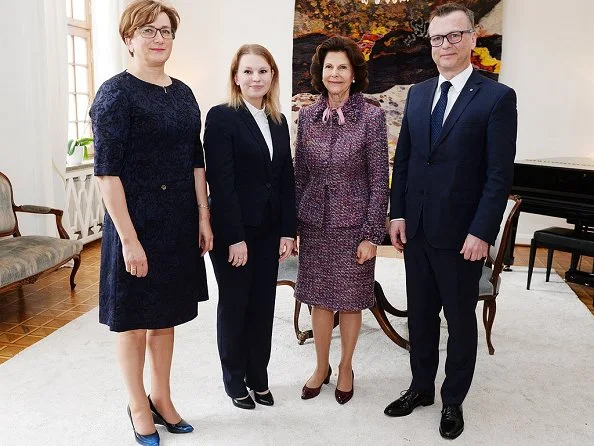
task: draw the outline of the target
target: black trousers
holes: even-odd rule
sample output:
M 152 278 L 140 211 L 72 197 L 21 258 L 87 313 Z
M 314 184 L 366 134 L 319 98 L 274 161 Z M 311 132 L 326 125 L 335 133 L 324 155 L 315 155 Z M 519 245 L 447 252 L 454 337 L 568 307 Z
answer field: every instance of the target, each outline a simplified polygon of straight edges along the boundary
M 217 316 L 217 339 L 226 393 L 232 398 L 247 396 L 247 387 L 256 391 L 265 391 L 268 387 L 267 367 L 270 359 L 271 345 L 278 267 L 280 232 L 278 227 L 265 226 L 256 228 L 246 227 L 245 231 L 248 250 L 248 261 L 244 267 L 234 267 L 228 261 L 228 246 L 218 246 L 216 242 L 211 256 L 219 290 L 219 296 Z
M 467 261 L 458 250 L 436 249 L 429 245 L 423 232 L 421 224 L 414 238 L 408 240 L 404 253 L 406 270 L 408 319 L 411 350 L 410 359 L 412 374 L 412 382 L 410 388 L 415 391 L 432 393 L 435 389 L 435 379 L 439 361 L 440 313 L 442 306 L 448 327 L 447 357 L 445 367 L 446 377 L 441 389 L 442 401 L 444 405 L 458 405 L 462 403 L 471 385 L 476 362 L 477 344 L 477 323 L 475 311 L 477 302 L 479 282 L 484 261 Z

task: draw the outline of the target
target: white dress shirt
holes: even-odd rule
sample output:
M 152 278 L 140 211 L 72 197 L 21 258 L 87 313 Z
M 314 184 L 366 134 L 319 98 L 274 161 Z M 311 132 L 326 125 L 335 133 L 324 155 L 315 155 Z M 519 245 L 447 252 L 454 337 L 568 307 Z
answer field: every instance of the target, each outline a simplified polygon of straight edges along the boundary
M 470 63 L 467 68 L 451 79 L 449 80 L 452 85 L 448 92 L 448 99 L 444 115 L 444 123 L 452 108 L 473 71 L 472 65 Z M 432 106 L 432 112 L 436 105 L 441 94 L 441 84 L 447 80 L 440 73 L 438 80 L 437 88 L 436 89 Z
M 265 109 L 258 109 L 249 103 L 250 102 L 245 101 L 246 106 L 254 118 L 263 136 L 268 148 L 271 161 L 273 157 L 273 145 L 268 119 L 264 110 Z

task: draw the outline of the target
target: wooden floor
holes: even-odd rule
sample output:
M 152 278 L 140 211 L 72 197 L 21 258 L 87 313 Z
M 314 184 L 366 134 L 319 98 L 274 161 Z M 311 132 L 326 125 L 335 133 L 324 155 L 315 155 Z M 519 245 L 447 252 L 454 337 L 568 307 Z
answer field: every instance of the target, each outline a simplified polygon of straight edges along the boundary
M 97 306 L 98 302 L 98 292 L 100 249 L 100 241 L 85 246 L 82 256 L 82 262 L 76 278 L 76 290 L 71 293 L 68 278 L 71 268 L 63 268 L 32 284 L 23 287 L 23 295 L 21 299 L 16 291 L 0 294 L 0 364 L 10 359 L 23 350 L 47 336 L 74 319 Z M 594 308 L 592 304 L 593 288 L 570 284 L 577 296 L 594 315 Z M 570 254 L 555 252 L 553 266 L 562 277 L 570 262 Z M 515 265 L 525 266 L 528 262 L 528 247 L 515 247 Z M 546 250 L 538 250 L 535 267 L 546 267 Z M 400 257 L 392 247 L 381 247 L 379 255 L 389 257 Z M 592 271 L 592 258 L 583 260 L 580 270 Z

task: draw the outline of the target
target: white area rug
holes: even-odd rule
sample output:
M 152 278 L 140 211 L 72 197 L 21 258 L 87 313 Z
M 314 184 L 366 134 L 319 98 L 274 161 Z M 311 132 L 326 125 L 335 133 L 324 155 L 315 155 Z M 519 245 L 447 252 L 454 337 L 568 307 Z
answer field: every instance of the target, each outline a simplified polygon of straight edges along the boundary
M 314 368 L 314 347 L 312 341 L 298 346 L 292 327 L 293 301 L 290 287 L 279 287 L 269 381 L 277 403 L 272 407 L 257 406 L 253 411 L 238 410 L 224 393 L 216 345 L 216 283 L 210 269 L 211 301 L 200 305 L 199 318 L 178 328 L 172 380 L 174 400 L 183 417 L 195 426 L 194 434 L 172 435 L 159 426 L 162 445 L 324 445 L 335 444 L 362 445 L 420 445 L 445 444 L 438 433 L 441 405 L 438 395 L 433 406 L 416 409 L 410 416 L 397 419 L 386 417 L 382 409 L 410 384 L 409 354 L 386 338 L 369 311 L 364 312 L 363 326 L 354 361 L 355 397 L 343 407 L 334 400 L 336 373 L 317 399 L 301 401 L 300 390 Z M 517 266 L 512 273 L 504 273 L 493 337 L 495 356 L 488 356 L 482 323 L 479 327 L 479 350 L 474 382 L 464 405 L 466 428 L 456 445 L 594 445 L 594 377 L 594 318 L 557 275 L 552 275 L 551 283 L 544 282 L 544 271 L 536 269 L 531 290 L 525 290 L 526 272 Z M 97 310 L 90 311 L 0 366 L 0 445 L 135 445 L 126 410 L 127 398 L 115 357 L 114 335 L 97 322 Z M 398 308 L 404 308 L 404 268 L 401 259 L 378 259 L 377 276 L 391 302 Z M 330 362 L 336 370 L 339 356 L 339 339 L 335 337 Z M 391 318 L 397 330 L 406 336 L 405 320 Z M 436 383 L 438 392 L 443 376 L 443 355 Z M 446 327 L 443 323 L 441 352 L 445 353 Z M 304 309 L 300 322 L 309 328 L 309 317 Z

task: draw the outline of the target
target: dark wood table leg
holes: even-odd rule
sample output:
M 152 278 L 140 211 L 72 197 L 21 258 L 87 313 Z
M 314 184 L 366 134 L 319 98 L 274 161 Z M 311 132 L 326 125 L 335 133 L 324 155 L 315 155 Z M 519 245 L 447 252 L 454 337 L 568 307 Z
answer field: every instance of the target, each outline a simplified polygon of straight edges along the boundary
M 406 317 L 408 312 L 396 309 L 388 302 L 386 297 L 380 284 L 376 280 L 374 288 L 376 300 L 376 305 L 370 309 L 384 332 L 394 343 L 408 351 L 410 350 L 410 346 L 409 342 L 398 334 L 389 321 L 386 315 L 386 312 L 395 316 L 402 317 Z

